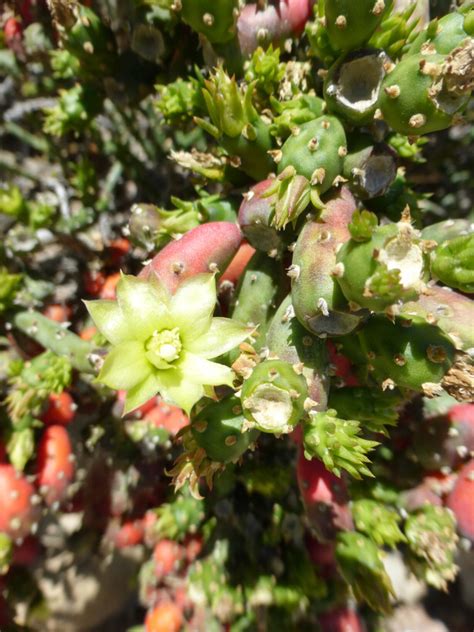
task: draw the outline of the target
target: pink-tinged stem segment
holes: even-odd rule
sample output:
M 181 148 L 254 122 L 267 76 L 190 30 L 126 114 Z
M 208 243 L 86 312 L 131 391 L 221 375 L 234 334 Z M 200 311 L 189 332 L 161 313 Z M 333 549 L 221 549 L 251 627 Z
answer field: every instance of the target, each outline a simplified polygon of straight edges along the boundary
M 192 229 L 180 239 L 170 243 L 154 257 L 150 263 L 142 270 L 139 276 L 146 279 L 153 270 L 172 293 L 182 281 L 200 273 L 215 272 L 219 275 L 223 273 L 236 253 L 242 241 L 242 235 L 238 226 L 230 222 L 210 222 Z

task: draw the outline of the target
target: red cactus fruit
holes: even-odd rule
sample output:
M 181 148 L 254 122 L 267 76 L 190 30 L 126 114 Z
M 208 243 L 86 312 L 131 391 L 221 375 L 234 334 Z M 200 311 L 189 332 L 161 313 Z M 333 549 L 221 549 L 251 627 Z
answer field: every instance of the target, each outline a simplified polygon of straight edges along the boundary
M 153 558 L 155 565 L 155 574 L 160 578 L 170 574 L 177 566 L 183 556 L 182 547 L 175 541 L 168 539 L 162 539 L 155 545 L 153 553 Z
M 96 296 L 100 295 L 100 293 L 106 281 L 106 276 L 102 271 L 92 270 L 87 270 L 83 277 L 83 281 L 84 289 L 87 294 L 92 296 Z
M 100 291 L 99 296 L 102 299 L 114 300 L 116 297 L 116 288 L 119 281 L 121 277 L 120 273 L 115 273 L 110 275 L 106 278 L 104 283 Z
M 240 246 L 236 254 L 219 280 L 219 286 L 222 286 L 225 282 L 232 284 L 235 288 L 248 263 L 255 252 L 255 250 L 248 242 L 244 241 Z
M 110 243 L 107 249 L 108 259 L 112 266 L 116 266 L 120 265 L 121 261 L 128 253 L 130 251 L 131 245 L 129 240 L 125 238 L 117 238 Z
M 184 413 L 181 409 L 175 406 L 168 405 L 164 402 L 160 402 L 144 415 L 144 420 L 149 422 L 158 428 L 164 428 L 173 436 L 177 434 L 184 426 L 188 425 L 189 421 L 188 417 Z
M 429 470 L 449 467 L 455 469 L 467 461 L 474 451 L 474 404 L 459 404 L 450 408 L 446 415 L 427 420 L 417 426 L 413 442 L 415 454 L 423 467 Z
M 113 533 L 112 540 L 115 546 L 120 549 L 138 545 L 143 541 L 144 533 L 144 526 L 142 520 L 131 520 L 123 523 L 116 532 Z
M 50 506 L 57 502 L 61 502 L 64 498 L 68 487 L 74 476 L 75 468 L 71 444 L 68 433 L 64 427 L 59 425 L 51 425 L 46 428 L 41 438 L 38 448 L 37 471 L 37 485 L 44 498 L 46 504 Z
M 139 276 L 146 278 L 152 271 L 156 273 L 171 292 L 175 291 L 180 282 L 197 274 L 213 271 L 221 273 L 225 270 L 237 251 L 242 240 L 242 235 L 238 226 L 229 222 L 210 222 L 193 228 L 180 239 L 173 241 L 163 248 L 141 272 Z
M 89 341 L 96 335 L 98 330 L 95 326 L 91 326 L 84 328 L 79 334 L 80 338 L 84 340 Z
M 474 543 L 474 458 L 459 470 L 458 478 L 453 489 L 448 496 L 446 502 L 446 506 L 453 511 L 456 517 L 459 532 L 464 537 Z
M 32 3 L 36 8 L 39 2 L 35 2 L 31 0 L 18 0 L 16 5 L 21 15 L 23 21 L 26 26 L 30 24 L 33 20 L 32 9 Z
M 3 29 L 5 39 L 5 43 L 12 48 L 15 42 L 21 40 L 23 29 L 21 24 L 18 20 L 13 17 L 11 17 L 6 20 Z
M 335 556 L 335 542 L 323 543 L 308 534 L 305 535 L 305 543 L 309 557 L 313 563 L 317 566 L 319 571 L 324 578 L 332 577 L 337 571 Z
M 2 507 L 0 511 L 0 532 L 4 532 L 13 539 L 21 539 L 27 536 L 36 522 L 39 516 L 39 509 L 35 501 L 35 491 L 32 485 L 28 482 L 26 478 L 16 471 L 12 465 L 6 464 L 0 465 L 0 497 L 2 500 Z
M 260 38 L 262 33 L 266 35 L 264 43 L 272 43 L 276 45 L 293 34 L 296 35 L 300 34 L 311 14 L 311 0 L 279 0 L 278 2 L 270 4 L 265 9 L 260 9 L 257 4 L 248 4 L 244 6 L 239 16 L 237 23 L 238 36 L 241 50 L 244 55 L 250 55 L 261 42 Z
M 157 515 L 154 510 L 148 510 L 145 514 L 142 519 L 144 528 L 144 541 L 150 548 L 155 546 L 160 536 L 156 532 Z
M 403 497 L 404 499 L 404 505 L 407 510 L 411 512 L 427 504 L 435 506 L 442 506 L 443 503 L 440 495 L 436 493 L 424 479 L 420 484 L 404 493 Z
M 72 311 L 71 307 L 66 305 L 60 304 L 51 304 L 44 307 L 43 313 L 46 317 L 57 322 L 62 323 L 70 321 L 72 315 Z
M 32 535 L 26 537 L 22 543 L 14 547 L 13 554 L 12 565 L 23 566 L 27 567 L 34 563 L 38 558 L 40 554 L 40 545 L 38 539 Z
M 349 607 L 343 606 L 329 612 L 320 614 L 318 618 L 321 629 L 321 632 L 364 632 L 365 628 L 361 620 L 356 611 Z
M 148 612 L 145 621 L 145 628 L 146 632 L 179 632 L 184 622 L 182 611 L 172 602 L 159 603 L 153 610 Z
M 334 344 L 328 340 L 327 345 L 329 355 L 330 363 L 334 369 L 334 376 L 341 379 L 345 386 L 358 386 L 359 382 L 357 378 L 354 374 L 352 365 L 349 359 L 342 354 L 338 352 Z
M 71 396 L 66 390 L 58 394 L 54 394 L 49 395 L 47 407 L 41 417 L 42 421 L 47 425 L 58 424 L 66 426 L 74 419 L 75 413 L 77 407 Z
M 474 452 L 474 404 L 471 403 L 453 405 L 448 412 L 448 418 L 454 426 L 457 436 L 457 444 L 456 448 L 459 458 L 465 458 Z
M 150 411 L 156 407 L 159 401 L 155 395 L 142 405 L 137 408 L 133 411 L 133 415 L 136 416 L 142 417 Z M 120 389 L 117 393 L 117 400 L 122 408 L 126 398 L 126 391 Z
M 304 28 L 306 23 L 310 18 L 312 14 L 312 10 L 313 0 L 287 0 L 288 8 L 288 15 L 293 34 L 300 35 Z
M 353 530 L 353 523 L 348 501 L 348 494 L 344 479 L 340 479 L 326 469 L 323 463 L 317 459 L 307 460 L 300 449 L 297 466 L 297 478 L 300 491 L 310 523 L 319 539 L 323 541 L 332 541 L 339 530 Z

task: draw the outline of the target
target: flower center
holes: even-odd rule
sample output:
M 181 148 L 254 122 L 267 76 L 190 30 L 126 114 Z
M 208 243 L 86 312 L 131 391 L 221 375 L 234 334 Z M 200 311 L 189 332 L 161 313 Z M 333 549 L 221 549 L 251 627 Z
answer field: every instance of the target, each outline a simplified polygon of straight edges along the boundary
M 171 368 L 171 363 L 178 359 L 182 349 L 182 345 L 179 334 L 179 329 L 175 328 L 171 330 L 167 329 L 160 331 L 154 331 L 152 335 L 147 341 L 145 345 L 148 359 L 157 369 L 166 369 Z

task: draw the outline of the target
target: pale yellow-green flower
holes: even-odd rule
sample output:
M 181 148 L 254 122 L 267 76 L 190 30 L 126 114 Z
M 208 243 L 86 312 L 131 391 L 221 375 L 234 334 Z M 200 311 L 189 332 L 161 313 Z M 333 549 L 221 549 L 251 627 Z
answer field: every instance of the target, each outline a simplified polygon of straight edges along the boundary
M 235 375 L 230 367 L 210 360 L 237 346 L 249 336 L 250 329 L 232 319 L 213 317 L 216 301 L 216 286 L 214 274 L 199 274 L 183 282 L 172 296 L 155 274 L 146 280 L 131 276 L 123 275 L 117 286 L 117 301 L 103 300 L 87 301 L 86 306 L 98 329 L 111 344 L 112 348 L 105 360 L 97 380 L 113 389 L 127 391 L 124 414 L 133 410 L 158 393 L 168 402 L 176 404 L 189 414 L 193 405 L 206 393 L 205 388 L 220 385 L 232 386 Z

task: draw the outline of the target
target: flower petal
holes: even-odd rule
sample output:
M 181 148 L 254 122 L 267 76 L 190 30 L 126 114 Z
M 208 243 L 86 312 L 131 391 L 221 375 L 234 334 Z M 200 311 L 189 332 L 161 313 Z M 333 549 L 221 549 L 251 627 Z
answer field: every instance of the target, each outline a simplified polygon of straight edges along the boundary
M 132 411 L 156 395 L 159 390 L 159 382 L 156 374 L 151 373 L 145 381 L 141 382 L 128 391 L 126 397 L 123 414 L 125 415 Z
M 173 318 L 174 326 L 178 326 L 183 340 L 186 346 L 188 340 L 192 340 L 204 333 L 210 327 L 210 320 L 214 311 L 217 299 L 216 294 L 216 285 L 214 275 L 202 273 L 194 276 L 184 281 L 178 288 L 176 292 L 172 297 L 170 305 L 170 310 Z
M 116 301 L 102 300 L 96 300 L 94 301 L 84 301 L 87 309 L 99 331 L 102 333 L 109 342 L 115 345 L 130 339 L 130 329 L 124 318 L 122 311 Z
M 183 352 L 178 363 L 178 368 L 182 371 L 185 380 L 196 384 L 217 385 L 227 385 L 232 386 L 235 375 L 232 369 L 224 365 L 213 362 L 188 352 Z
M 189 382 L 179 369 L 170 369 L 172 370 L 161 371 L 158 373 L 159 387 L 159 391 L 162 398 L 167 402 L 178 406 L 183 409 L 189 415 L 194 404 L 198 402 L 204 394 L 203 385 Z
M 188 351 L 205 358 L 212 358 L 223 354 L 237 346 L 249 336 L 253 329 L 231 319 L 218 317 L 212 319 L 210 327 L 208 331 L 198 338 L 188 341 L 186 347 Z
M 134 340 L 124 342 L 116 346 L 112 350 L 106 357 L 98 378 L 98 380 L 111 388 L 119 390 L 129 390 L 141 382 L 145 381 L 153 371 L 153 368 L 146 358 L 143 343 Z
M 155 275 L 146 280 L 129 275 L 123 275 L 117 286 L 117 299 L 126 321 L 134 338 L 138 340 L 145 340 L 156 330 L 160 330 L 170 326 L 170 321 L 166 294 L 164 288 Z

